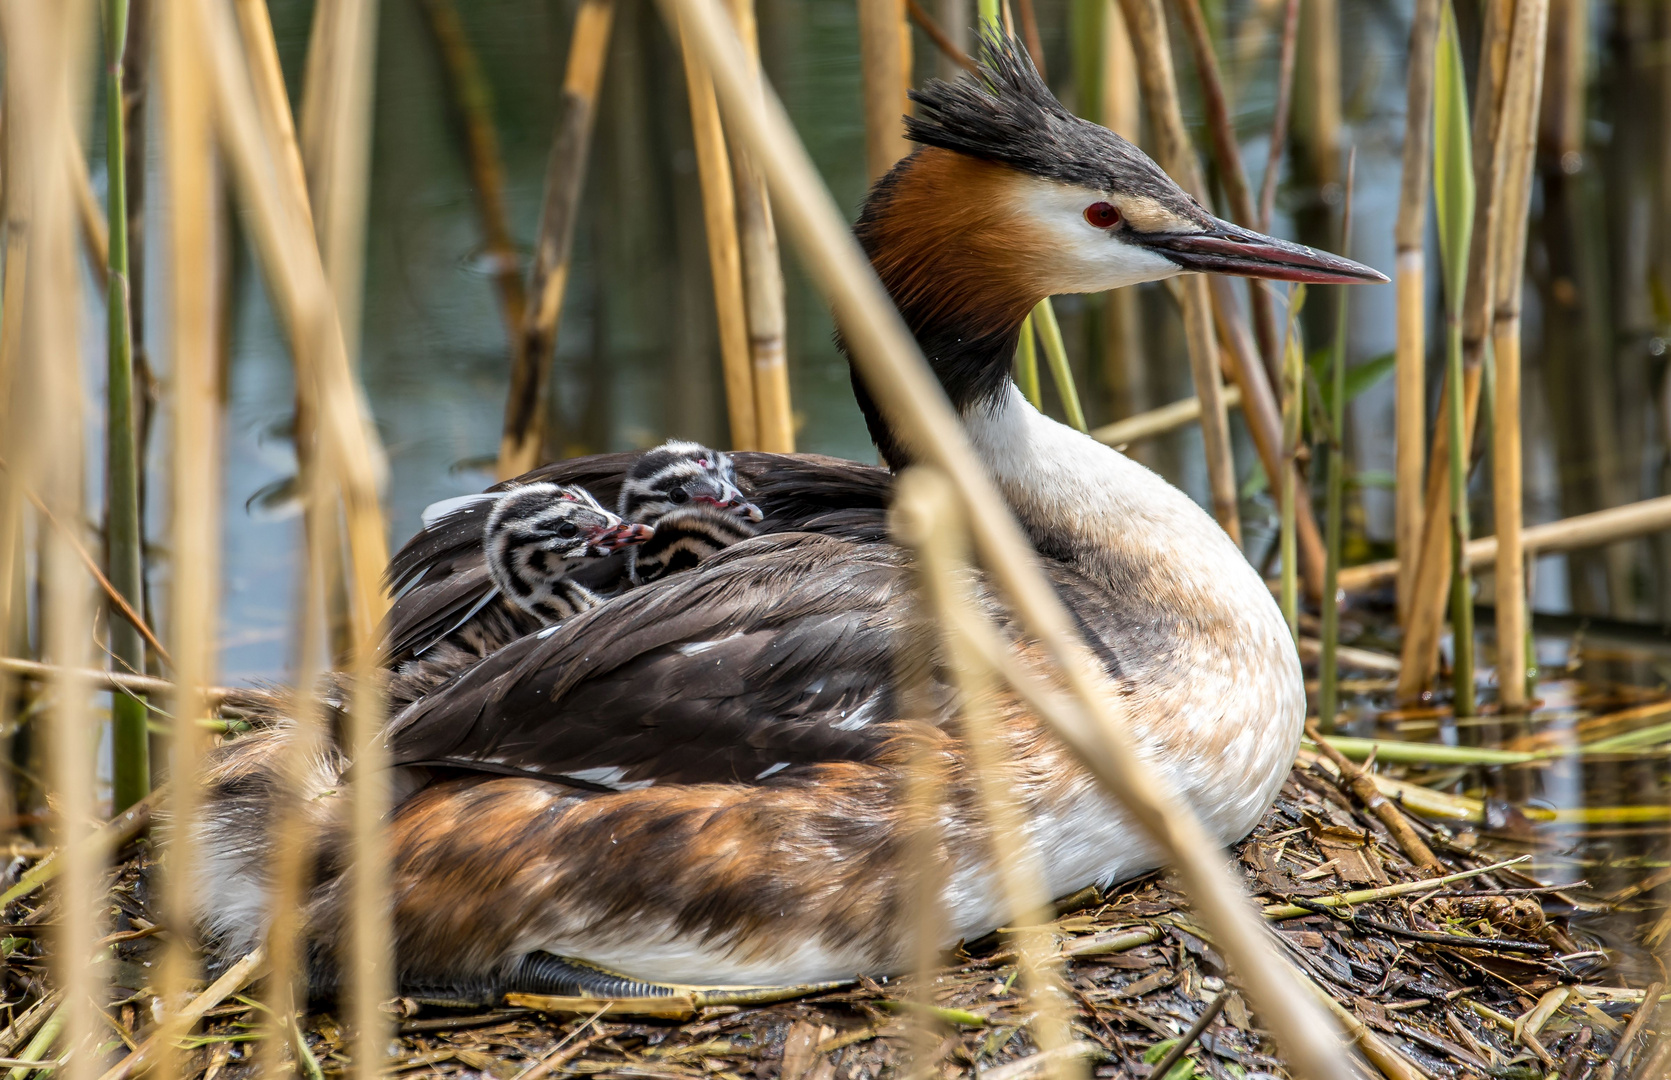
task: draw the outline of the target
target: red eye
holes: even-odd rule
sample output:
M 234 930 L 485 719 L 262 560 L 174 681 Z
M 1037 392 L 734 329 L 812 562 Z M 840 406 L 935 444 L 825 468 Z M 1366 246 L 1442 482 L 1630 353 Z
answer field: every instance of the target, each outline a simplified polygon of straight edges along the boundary
M 1118 208 L 1107 202 L 1098 202 L 1086 208 L 1084 215 L 1087 222 L 1096 228 L 1109 228 L 1117 224 L 1120 220 L 1120 214 Z

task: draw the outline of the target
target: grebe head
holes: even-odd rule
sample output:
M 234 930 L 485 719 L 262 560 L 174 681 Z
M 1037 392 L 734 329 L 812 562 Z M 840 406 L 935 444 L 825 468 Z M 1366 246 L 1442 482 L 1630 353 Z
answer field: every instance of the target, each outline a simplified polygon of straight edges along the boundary
M 722 452 L 688 441 L 672 440 L 647 452 L 638 459 L 623 485 L 617 507 L 620 516 L 630 521 L 654 525 L 663 515 L 684 508 L 704 507 L 759 522 L 763 513 L 740 491 L 732 459 Z
M 626 522 L 602 507 L 584 487 L 536 483 L 513 488 L 498 497 L 489 513 L 484 532 L 484 550 L 490 575 L 504 596 L 526 610 L 543 615 L 564 578 L 583 563 L 647 541 L 655 532 L 648 526 Z
M 912 93 L 918 115 L 906 118 L 908 136 L 920 146 L 873 187 L 856 227 L 857 236 L 959 411 L 996 400 L 1004 390 L 1022 321 L 1038 302 L 1053 294 L 1097 292 L 1196 271 L 1315 283 L 1381 282 L 1388 279 L 1368 266 L 1236 226 L 1207 212 L 1144 153 L 1112 131 L 1074 116 L 1054 98 L 1019 45 L 990 33 L 981 42 L 981 71 L 952 82 L 934 80 Z M 861 386 L 860 401 L 885 456 L 900 462 Z

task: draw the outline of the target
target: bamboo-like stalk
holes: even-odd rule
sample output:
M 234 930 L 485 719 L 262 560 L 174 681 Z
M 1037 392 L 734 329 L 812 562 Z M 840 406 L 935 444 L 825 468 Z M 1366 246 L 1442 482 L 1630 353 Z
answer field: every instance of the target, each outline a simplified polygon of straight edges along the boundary
M 1157 777 L 1141 764 L 1123 718 L 1118 695 L 1110 693 L 1096 661 L 1073 633 L 1071 618 L 1043 574 L 1025 538 L 984 471 L 912 337 L 865 258 L 776 99 L 750 73 L 739 42 L 716 0 L 663 0 L 662 11 L 671 24 L 683 11 L 690 36 L 710 65 L 729 129 L 762 167 L 816 284 L 830 301 L 862 377 L 886 417 L 950 479 L 966 512 L 981 560 L 1006 597 L 1020 624 L 1062 674 L 1076 708 L 1040 715 L 1112 797 L 1128 808 L 1164 857 L 1178 867 L 1185 889 L 1220 951 L 1226 955 L 1298 1079 L 1312 1080 L 1341 1075 L 1345 1067 L 1325 1019 L 1299 995 L 1292 970 L 1274 955 L 1217 850 L 1191 812 L 1157 784 Z
M 757 423 L 737 227 L 734 183 L 712 77 L 681 31 L 680 44 L 692 117 L 693 139 L 703 200 L 704 218 L 731 441 L 733 448 L 747 450 L 757 447 Z
M 164 3 L 157 8 L 160 103 L 163 116 L 165 204 L 170 208 L 164 240 L 169 273 L 167 298 L 173 372 L 172 555 L 180 571 L 173 576 L 170 595 L 175 717 L 183 721 L 203 715 L 210 704 L 206 691 L 213 678 L 219 579 L 220 396 L 213 272 L 217 257 L 211 214 L 203 212 L 217 201 L 208 84 L 180 4 Z M 159 993 L 173 1015 L 198 973 L 191 914 L 197 852 L 192 842 L 199 804 L 198 774 L 205 734 L 194 722 L 174 724 L 169 765 L 172 836 L 163 883 L 162 912 L 171 933 L 164 950 Z M 177 1023 L 156 1045 L 165 1056 L 160 1073 L 169 1077 L 177 1073 Z
M 1016 799 L 1012 763 L 1005 758 L 992 708 L 996 685 L 992 670 L 969 640 L 964 626 L 975 618 L 968 593 L 967 533 L 956 494 L 941 472 L 918 468 L 901 476 L 893 513 L 892 529 L 918 556 L 921 584 L 941 631 L 944 655 L 960 700 L 959 727 L 985 817 L 990 846 L 1010 924 L 1026 928 L 1016 934 L 1016 950 L 1034 1015 L 1033 1034 L 1041 1053 L 1050 1053 L 1070 1043 L 1070 1034 L 1057 965 L 1051 961 L 1055 945 L 1049 933 L 1050 899 Z M 1076 1058 L 1062 1058 L 1050 1072 L 1060 1080 L 1085 1075 Z
M 1502 206 L 1494 265 L 1492 336 L 1496 382 L 1492 434 L 1494 517 L 1499 544 L 1495 576 L 1497 663 L 1500 704 L 1504 711 L 1524 709 L 1527 703 L 1526 584 L 1522 544 L 1521 352 L 1520 327 L 1521 299 L 1532 175 L 1535 164 L 1538 105 L 1542 89 L 1549 0 L 1517 0 L 1505 83 L 1501 138 L 1505 145 L 1501 189 Z
M 977 66 L 957 40 L 940 25 L 918 0 L 907 0 L 906 9 L 909 19 L 919 27 L 935 46 L 938 52 L 940 77 L 948 80 L 955 79 L 959 71 L 976 72 Z
M 1338 0 L 1308 0 L 1302 5 L 1296 80 L 1303 89 L 1297 99 L 1299 107 L 1294 124 L 1297 148 L 1304 152 L 1311 181 L 1320 187 L 1337 181 L 1341 146 L 1342 106 L 1339 12 Z
M 1197 71 L 1211 149 L 1228 202 L 1232 219 L 1250 228 L 1257 227 L 1257 213 L 1240 150 L 1214 47 L 1199 0 L 1173 0 Z M 1247 280 L 1254 336 L 1263 362 L 1259 370 L 1266 380 L 1267 391 L 1280 381 L 1281 361 L 1278 350 L 1275 311 L 1270 290 L 1258 279 Z M 1223 305 L 1219 305 L 1222 320 Z
M 1299 339 L 1298 317 L 1305 299 L 1305 287 L 1302 283 L 1291 292 L 1283 344 L 1282 413 L 1282 467 L 1280 471 L 1280 546 L 1281 568 L 1280 603 L 1291 632 L 1297 643 L 1299 636 L 1299 622 L 1297 549 L 1298 457 L 1304 417 L 1304 351 Z
M 1452 442 L 1459 443 L 1452 467 L 1429 469 L 1423 516 L 1423 534 L 1411 590 L 1398 693 L 1400 700 L 1414 700 L 1427 688 L 1437 668 L 1439 642 L 1448 592 L 1455 615 L 1471 624 L 1471 602 L 1459 603 L 1469 588 L 1466 565 L 1456 565 L 1466 554 L 1466 521 L 1457 522 L 1457 507 L 1466 512 L 1465 479 L 1481 385 L 1481 368 L 1489 321 L 1491 273 L 1491 239 L 1497 218 L 1496 177 L 1499 173 L 1499 115 L 1509 29 L 1510 0 L 1490 0 L 1483 29 L 1471 137 L 1466 134 L 1458 52 L 1447 76 L 1445 54 L 1437 54 L 1435 162 L 1447 307 L 1448 365 L 1455 366 L 1441 401 L 1441 416 L 1456 418 L 1437 427 L 1428 458 L 1431 462 L 1453 461 Z M 1459 661 L 1471 664 L 1472 626 L 1453 628 Z M 1460 204 L 1446 210 L 1446 192 L 1452 192 L 1451 203 L 1465 202 L 1469 213 L 1465 223 Z M 1456 683 L 1466 697 L 1473 694 L 1473 682 L 1459 677 Z M 1440 50 L 1454 32 L 1441 23 Z M 1463 484 L 1452 492 L 1459 468 Z M 1454 25 L 1453 13 L 1441 17 Z
M 1047 297 L 1036 306 L 1031 316 L 1043 348 L 1055 387 L 1062 402 L 1069 424 L 1079 431 L 1088 432 L 1088 425 L 1074 380 L 1061 330 L 1050 301 Z
M 1165 434 L 1199 421 L 1201 410 L 1200 398 L 1193 396 L 1095 429 L 1089 433 L 1099 441 L 1117 448 Z M 1225 388 L 1224 400 L 1227 408 L 1239 408 L 1242 403 L 1242 392 L 1238 386 L 1228 384 Z
M 1331 393 L 1327 445 L 1325 530 L 1326 559 L 1321 608 L 1319 718 L 1324 730 L 1333 730 L 1338 709 L 1338 664 L 1340 600 L 1338 594 L 1338 577 L 1342 559 L 1345 471 L 1345 423 L 1347 318 L 1349 290 L 1341 286 L 1338 291 L 1334 342 L 1331 351 Z M 1355 148 L 1349 153 L 1343 206 L 1340 251 L 1350 251 L 1352 192 L 1355 175 Z
M 109 234 L 104 212 L 99 206 L 92 186 L 85 155 L 74 133 L 65 142 L 69 148 L 68 163 L 68 180 L 73 190 L 81 236 L 86 251 L 87 261 L 102 289 L 108 290 L 109 266 Z
M 1416 558 L 1422 532 L 1426 441 L 1426 327 L 1425 248 L 1428 202 L 1430 197 L 1434 82 L 1434 54 L 1438 36 L 1440 0 L 1416 0 L 1411 26 L 1399 211 L 1395 225 L 1397 312 L 1395 416 L 1395 542 L 1403 562 L 1397 585 L 1397 607 L 1400 623 L 1407 622 Z
M 872 183 L 882 176 L 911 149 L 904 134 L 903 116 L 909 106 L 905 96 L 910 84 L 910 40 L 904 0 L 858 0 L 858 23 L 867 171 Z
M 794 451 L 794 431 L 787 366 L 785 293 L 775 224 L 763 177 L 746 152 L 733 146 L 733 165 L 736 188 L 738 228 L 741 251 L 757 422 L 757 450 L 786 453 Z M 744 50 L 745 71 L 751 79 L 760 80 L 759 43 L 753 0 L 727 0 L 727 6 Z
M 454 0 L 422 0 L 420 5 L 435 43 L 460 128 L 471 185 L 471 193 L 481 225 L 483 248 L 492 265 L 492 275 L 511 355 L 515 356 L 525 319 L 527 297 L 517 249 L 511 233 L 504 193 L 504 171 L 494 112 L 492 87 L 471 44 Z
M 529 292 L 531 298 L 515 349 L 496 473 L 500 480 L 522 474 L 539 463 L 545 441 L 545 405 L 550 368 L 553 359 L 601 82 L 607 57 L 614 16 L 614 0 L 583 0 L 577 13 L 565 71 L 560 111 L 548 164 Z
M 1202 432 L 1214 516 L 1239 547 L 1241 541 L 1236 484 L 1208 286 L 1199 274 L 1183 278 L 1184 316 L 1190 362 L 1197 393 L 1203 403 Z M 1206 194 L 1200 170 L 1181 115 L 1165 17 L 1158 0 L 1119 0 L 1136 51 L 1146 59 L 1138 68 L 1161 166 L 1188 191 L 1200 199 Z
M 15 439 L 17 482 L 40 492 L 61 520 L 75 520 L 84 510 L 83 402 L 79 366 L 64 359 L 80 356 L 76 225 L 71 192 L 63 174 L 74 111 L 71 75 L 84 71 L 90 3 L 39 4 L 9 0 L 0 7 L 0 36 L 6 44 L 5 83 L 8 218 L 29 224 L 30 240 L 17 353 L 4 403 L 7 435 Z M 42 632 L 45 657 L 66 668 L 50 693 L 51 710 L 39 719 L 50 739 L 50 777 L 61 886 L 51 950 L 53 983 L 64 995 L 56 1015 L 65 1045 L 77 1049 L 93 1037 L 98 977 L 92 962 L 102 901 L 103 854 L 86 841 L 94 815 L 94 730 L 87 683 L 75 672 L 87 666 L 94 628 L 91 583 L 66 540 L 55 530 L 41 530 L 39 575 L 43 586 Z M 91 1054 L 75 1054 L 53 1075 L 81 1080 L 90 1074 Z M 40 1051 L 51 1045 L 37 1036 Z
M 108 251 L 107 280 L 107 386 L 106 447 L 107 491 L 106 532 L 108 579 L 135 611 L 143 602 L 143 543 L 139 515 L 139 488 L 128 289 L 125 116 L 122 103 L 123 61 L 128 31 L 128 0 L 104 0 Z M 124 694 L 112 699 L 112 791 L 116 810 L 124 809 L 149 793 L 150 757 L 144 700 Z M 110 648 L 115 663 L 135 673 L 145 671 L 144 644 L 137 629 L 125 619 L 109 619 Z
M 1014 365 L 1014 374 L 1017 385 L 1024 397 L 1037 409 L 1043 409 L 1042 391 L 1037 354 L 1037 343 L 1033 315 L 1030 314 L 1023 322 Z
M 1299 29 L 1300 0 L 1286 0 L 1279 49 L 1278 72 L 1271 131 L 1268 146 L 1266 169 L 1262 179 L 1255 229 L 1266 233 L 1270 231 L 1277 184 L 1286 147 L 1290 118 Z

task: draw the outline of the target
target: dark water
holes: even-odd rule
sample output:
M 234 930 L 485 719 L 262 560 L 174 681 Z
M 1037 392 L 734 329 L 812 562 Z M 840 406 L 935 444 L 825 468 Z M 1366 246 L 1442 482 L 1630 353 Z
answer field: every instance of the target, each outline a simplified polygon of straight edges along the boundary
M 1537 182 L 1528 265 L 1525 361 L 1528 524 L 1665 493 L 1665 341 L 1671 334 L 1671 187 L 1671 7 L 1627 1 L 1591 4 L 1587 118 L 1579 155 L 1544 162 Z M 386 495 L 392 547 L 414 532 L 425 504 L 488 484 L 507 383 L 508 351 L 446 86 L 421 6 L 413 0 L 383 0 L 361 366 L 390 467 Z M 644 0 L 621 0 L 558 346 L 552 431 L 569 452 L 646 447 L 670 435 L 723 440 L 724 425 L 699 200 L 678 56 Z M 1671 611 L 1671 548 L 1660 538 L 1536 561 L 1533 590 L 1538 611 L 1611 621 L 1552 624 L 1539 641 L 1545 707 L 1514 724 L 1384 712 L 1385 695 L 1366 689 L 1349 730 L 1378 738 L 1493 746 L 1564 729 L 1642 698 L 1620 687 L 1662 688 L 1671 669 L 1671 646 L 1655 635 Z M 294 474 L 289 357 L 248 256 L 240 256 L 228 375 L 221 679 L 283 678 L 293 661 L 293 569 L 301 531 L 278 490 Z M 1483 841 L 1536 852 L 1538 874 L 1609 891 L 1666 862 L 1666 754 L 1653 750 L 1524 766 L 1403 771 L 1477 798 L 1562 810 L 1567 820 L 1482 827 Z M 854 3 L 849 0 L 760 0 L 764 63 L 840 206 L 855 214 L 865 187 Z M 572 10 L 550 0 L 485 0 L 458 5 L 492 90 L 513 233 L 525 245 L 534 231 Z M 1408 29 L 1401 1 L 1341 0 L 1346 142 L 1357 147 L 1356 234 L 1349 255 L 1391 273 Z M 787 253 L 790 365 L 800 449 L 873 460 L 824 309 Z M 1386 380 L 1352 402 L 1349 438 L 1356 480 L 1348 531 L 1357 558 L 1390 553 L 1393 394 Z M 1248 169 L 1256 185 L 1266 165 L 1274 47 L 1264 29 L 1279 4 L 1229 0 L 1208 6 L 1215 25 L 1255 46 L 1228 64 Z M 1176 313 L 1164 288 L 1143 287 L 1143 390 L 1125 396 L 1126 410 L 1167 403 L 1191 392 Z M 1092 424 L 1118 419 L 1120 397 L 1104 354 L 1102 298 L 1063 297 L 1057 304 Z M 1340 186 L 1299 181 L 1286 169 L 1273 231 L 1329 243 L 1341 200 Z M 1389 287 L 1354 292 L 1347 336 L 1351 363 L 1365 362 L 1394 346 L 1394 291 Z M 1039 0 L 1049 71 L 1064 100 L 1073 101 L 1076 3 Z M 1145 459 L 1204 501 L 1198 434 L 1186 430 L 1142 450 Z M 293 91 L 298 88 L 311 5 L 304 0 L 272 0 L 275 25 Z M 1261 560 L 1274 539 L 1274 506 L 1253 482 L 1243 509 L 1250 556 Z M 1251 447 L 1239 431 L 1238 467 L 1250 482 L 1259 473 Z M 918 77 L 937 68 L 926 39 L 916 36 Z M 165 497 L 150 504 L 152 536 L 165 536 Z M 1476 490 L 1478 528 L 1489 533 L 1489 488 Z M 1616 945 L 1634 941 L 1629 925 L 1614 919 L 1605 931 Z M 1360 611 L 1371 646 L 1384 612 Z

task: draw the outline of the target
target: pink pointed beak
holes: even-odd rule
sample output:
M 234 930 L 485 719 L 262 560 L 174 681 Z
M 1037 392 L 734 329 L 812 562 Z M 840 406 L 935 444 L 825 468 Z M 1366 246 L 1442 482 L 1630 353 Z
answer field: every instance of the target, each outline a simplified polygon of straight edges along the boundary
M 615 526 L 600 528 L 589 545 L 601 554 L 610 554 L 619 549 L 644 543 L 654 535 L 654 529 L 647 525 L 623 522 Z
M 704 495 L 695 495 L 693 501 L 712 505 L 719 509 L 728 510 L 753 522 L 762 521 L 763 515 L 759 508 L 745 499 L 740 491 L 728 484 L 722 486 L 723 498 Z
M 1131 240 L 1170 259 L 1184 270 L 1318 284 L 1387 283 L 1387 277 L 1371 267 L 1341 257 L 1243 228 L 1223 220 L 1215 220 L 1213 227 L 1198 233 L 1131 234 Z

